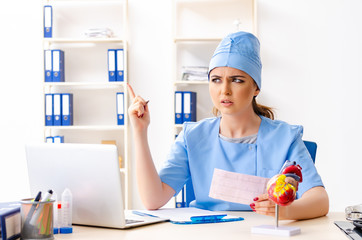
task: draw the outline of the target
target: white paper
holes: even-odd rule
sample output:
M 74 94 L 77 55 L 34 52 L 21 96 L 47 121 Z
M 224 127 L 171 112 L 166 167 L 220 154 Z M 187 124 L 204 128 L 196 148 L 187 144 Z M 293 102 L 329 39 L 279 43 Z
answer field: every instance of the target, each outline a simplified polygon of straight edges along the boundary
M 256 176 L 231 172 L 219 169 L 215 169 L 209 193 L 209 197 L 226 201 L 248 205 L 253 202 L 254 198 L 266 192 L 266 188 L 269 178 L 265 178 Z
M 194 216 L 203 216 L 218 215 L 222 215 L 223 213 L 214 212 L 212 211 L 190 207 L 188 208 L 163 208 L 156 210 L 137 210 L 137 212 L 145 213 L 148 214 L 162 218 L 167 219 L 174 222 L 187 222 L 191 221 L 190 218 Z M 223 219 L 232 218 L 237 218 L 239 217 L 228 215 L 223 218 Z

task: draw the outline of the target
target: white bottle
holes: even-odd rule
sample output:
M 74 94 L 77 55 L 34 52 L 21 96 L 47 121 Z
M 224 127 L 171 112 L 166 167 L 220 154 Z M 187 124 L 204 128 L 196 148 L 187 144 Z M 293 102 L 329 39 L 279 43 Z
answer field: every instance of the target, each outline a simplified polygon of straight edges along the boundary
M 67 188 L 63 191 L 61 198 L 61 210 L 60 233 L 72 233 L 72 195 L 71 191 Z

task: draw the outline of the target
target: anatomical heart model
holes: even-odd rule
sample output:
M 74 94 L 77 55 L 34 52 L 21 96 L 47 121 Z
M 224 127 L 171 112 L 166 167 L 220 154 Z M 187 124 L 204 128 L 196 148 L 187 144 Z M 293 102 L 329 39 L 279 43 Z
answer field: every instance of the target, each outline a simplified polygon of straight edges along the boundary
M 273 235 L 292 236 L 300 233 L 300 228 L 296 227 L 291 227 L 279 226 L 278 222 L 279 220 L 279 206 L 287 206 L 291 204 L 295 199 L 298 188 L 298 184 L 303 180 L 302 176 L 301 167 L 295 163 L 287 160 L 283 166 L 279 174 L 272 177 L 269 181 L 267 185 L 267 192 L 270 200 L 272 200 L 276 205 L 275 214 L 275 218 L 276 222 L 275 226 L 265 225 L 257 226 L 252 228 L 252 232 L 262 234 Z

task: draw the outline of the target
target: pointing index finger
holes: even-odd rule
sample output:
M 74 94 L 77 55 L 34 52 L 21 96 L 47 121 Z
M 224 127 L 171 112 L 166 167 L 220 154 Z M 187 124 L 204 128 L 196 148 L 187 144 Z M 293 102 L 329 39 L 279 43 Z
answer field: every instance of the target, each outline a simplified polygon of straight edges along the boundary
M 129 83 L 127 83 L 128 88 L 130 93 L 130 95 L 132 99 L 132 100 L 136 97 L 134 92 L 133 89 Z

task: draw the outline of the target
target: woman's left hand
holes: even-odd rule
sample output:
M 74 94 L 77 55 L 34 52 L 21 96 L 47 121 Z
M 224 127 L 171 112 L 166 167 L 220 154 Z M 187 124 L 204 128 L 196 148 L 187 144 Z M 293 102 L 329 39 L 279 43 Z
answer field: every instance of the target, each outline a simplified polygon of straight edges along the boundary
M 254 202 L 250 204 L 250 206 L 253 210 L 255 212 L 259 214 L 270 216 L 275 216 L 275 206 L 276 204 L 271 200 L 269 198 L 267 193 L 263 194 L 258 196 L 259 197 L 254 198 Z M 279 206 L 279 218 L 281 219 L 285 218 L 285 211 L 287 207 Z
M 275 203 L 269 199 L 268 194 L 266 193 L 264 194 L 257 196 L 259 197 L 254 198 L 254 202 L 250 204 L 250 206 L 254 212 L 264 215 L 271 216 L 275 216 Z

